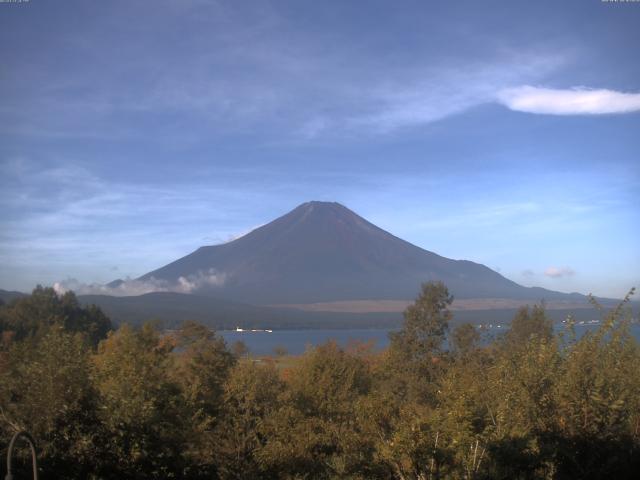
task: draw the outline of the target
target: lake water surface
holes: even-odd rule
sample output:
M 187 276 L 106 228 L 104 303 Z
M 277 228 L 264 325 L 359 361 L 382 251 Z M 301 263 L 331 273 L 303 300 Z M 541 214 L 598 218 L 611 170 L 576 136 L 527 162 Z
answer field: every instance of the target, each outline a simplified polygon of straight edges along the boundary
M 284 347 L 289 354 L 297 355 L 302 353 L 308 348 L 322 344 L 330 340 L 334 340 L 343 347 L 354 341 L 365 342 L 373 341 L 376 348 L 382 349 L 387 347 L 389 343 L 389 333 L 397 330 L 392 329 L 310 329 L 308 330 L 276 330 L 271 333 L 265 332 L 251 332 L 219 331 L 230 347 L 236 341 L 243 341 L 252 355 L 271 355 L 277 347 Z M 503 334 L 508 329 L 503 326 L 492 326 L 483 330 L 483 339 L 486 343 L 492 338 Z M 578 337 L 588 331 L 597 329 L 599 325 L 586 325 L 576 325 L 575 329 Z M 635 324 L 630 328 L 634 336 L 640 342 L 640 324 Z M 556 331 L 564 331 L 564 325 L 556 324 Z

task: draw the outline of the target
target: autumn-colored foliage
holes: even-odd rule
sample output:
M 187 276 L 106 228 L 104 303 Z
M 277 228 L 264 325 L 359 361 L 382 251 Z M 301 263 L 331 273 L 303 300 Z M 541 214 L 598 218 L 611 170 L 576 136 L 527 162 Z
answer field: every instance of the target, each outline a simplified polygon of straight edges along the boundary
M 332 342 L 308 350 L 302 357 L 293 358 L 280 351 L 273 359 L 258 361 L 239 348 L 232 351 L 217 334 L 204 326 L 187 321 L 177 332 L 161 332 L 150 324 L 137 328 L 123 326 L 111 332 L 109 320 L 95 307 L 81 307 L 71 293 L 61 297 L 51 290 L 38 288 L 33 295 L 0 307 L 0 442 L 7 442 L 13 432 L 25 428 L 37 439 L 43 478 L 72 479 L 172 478 L 269 479 L 614 479 L 636 478 L 640 468 L 640 345 L 629 333 L 631 315 L 625 304 L 605 315 L 600 328 L 577 339 L 570 321 L 565 332 L 556 336 L 542 305 L 519 310 L 508 333 L 492 343 L 482 344 L 476 327 L 461 325 L 448 334 L 451 298 L 445 285 L 429 282 L 405 313 L 405 326 L 391 338 L 390 347 L 382 352 L 360 343 L 343 348 Z

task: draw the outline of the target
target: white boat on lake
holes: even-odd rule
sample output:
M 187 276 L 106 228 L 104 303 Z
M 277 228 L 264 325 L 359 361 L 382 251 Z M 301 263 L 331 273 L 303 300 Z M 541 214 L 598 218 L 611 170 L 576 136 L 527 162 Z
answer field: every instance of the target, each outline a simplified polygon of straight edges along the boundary
M 238 332 L 257 333 L 273 333 L 273 329 L 245 329 L 238 327 L 236 327 L 235 331 Z

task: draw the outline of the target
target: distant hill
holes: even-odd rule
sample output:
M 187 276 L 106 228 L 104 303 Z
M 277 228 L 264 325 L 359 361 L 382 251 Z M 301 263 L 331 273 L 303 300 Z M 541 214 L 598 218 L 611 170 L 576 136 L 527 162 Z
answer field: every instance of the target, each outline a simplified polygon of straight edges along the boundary
M 217 329 L 233 329 L 239 326 L 243 328 L 305 329 L 311 328 L 328 329 L 357 328 L 398 328 L 402 321 L 401 311 L 406 306 L 406 302 L 380 301 L 373 309 L 359 302 L 348 303 L 347 308 L 329 308 L 312 304 L 302 308 L 298 305 L 276 308 L 238 303 L 207 296 L 166 292 L 159 292 L 136 296 L 119 297 L 104 295 L 79 295 L 78 300 L 84 304 L 95 304 L 102 308 L 115 324 L 129 323 L 136 326 L 150 320 L 157 320 L 164 328 L 174 328 L 186 320 L 194 320 Z M 507 301 L 497 303 L 489 298 L 486 302 L 461 300 L 455 301 L 452 307 L 454 316 L 453 325 L 465 322 L 476 323 L 508 323 L 517 311 L 516 303 Z M 548 315 L 555 321 L 564 320 L 570 313 L 578 320 L 589 320 L 598 318 L 598 313 L 591 307 L 585 308 L 585 304 L 575 304 L 571 307 L 560 302 L 549 302 Z M 29 295 L 24 293 L 0 290 L 0 298 L 7 303 Z M 636 314 L 640 309 L 640 303 L 632 302 L 631 306 Z M 612 303 L 604 301 L 605 305 L 610 307 Z
M 200 295 L 210 295 L 234 301 L 266 305 L 301 304 L 355 300 L 406 300 L 415 298 L 422 282 L 441 279 L 458 299 L 480 298 L 585 302 L 585 297 L 579 294 L 565 294 L 544 289 L 523 287 L 483 265 L 466 260 L 453 260 L 413 245 L 379 228 L 338 203 L 309 202 L 299 206 L 287 214 L 229 243 L 202 247 L 188 255 L 140 277 L 140 281 L 160 281 L 177 283 L 181 279 L 198 278 L 205 274 L 215 274 L 218 281 L 200 285 L 195 292 Z
M 294 309 L 281 309 L 250 305 L 197 295 L 166 292 L 158 292 L 138 296 L 118 297 L 103 295 L 82 295 L 77 298 L 84 304 L 96 304 L 117 324 L 127 323 L 137 325 L 150 320 L 158 320 L 166 328 L 174 328 L 187 319 L 196 321 L 218 329 L 234 329 L 239 326 L 243 328 L 349 328 L 394 327 L 400 325 L 401 313 L 341 313 L 307 312 Z
M 0 298 L 4 303 L 8 303 L 15 299 L 27 296 L 27 294 L 21 292 L 15 291 L 9 291 L 1 289 L 0 290 Z
M 299 329 L 317 328 L 322 329 L 360 328 L 399 328 L 402 322 L 402 315 L 399 311 L 377 312 L 362 312 L 308 311 L 291 308 L 275 308 L 255 306 L 195 295 L 163 292 L 127 297 L 117 297 L 102 295 L 83 295 L 78 297 L 83 304 L 97 304 L 117 324 L 127 323 L 137 325 L 150 320 L 158 320 L 164 328 L 174 328 L 186 320 L 194 320 L 217 329 L 234 329 L 238 326 L 246 328 Z M 509 323 L 516 312 L 517 308 L 494 308 L 476 310 L 454 309 L 453 325 L 466 322 L 475 323 Z M 598 318 L 598 312 L 592 308 L 581 308 L 575 309 L 558 308 L 548 310 L 548 314 L 554 321 L 561 321 L 571 313 L 576 320 L 589 320 Z

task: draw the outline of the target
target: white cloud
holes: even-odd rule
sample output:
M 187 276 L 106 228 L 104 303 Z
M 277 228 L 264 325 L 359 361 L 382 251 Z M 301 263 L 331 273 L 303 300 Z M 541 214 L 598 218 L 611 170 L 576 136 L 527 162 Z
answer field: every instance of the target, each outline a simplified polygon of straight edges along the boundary
M 181 276 L 175 282 L 153 278 L 148 280 L 128 279 L 118 282 L 111 286 L 95 283 L 89 284 L 81 282 L 75 279 L 69 279 L 54 283 L 53 289 L 60 294 L 73 290 L 78 295 L 135 296 L 149 293 L 160 292 L 193 293 L 202 288 L 220 286 L 224 284 L 226 277 L 224 273 L 219 273 L 212 269 L 187 276 Z
M 0 122 L 0 130 L 7 133 L 38 137 L 69 138 L 87 137 L 121 141 L 141 137 L 150 141 L 189 144 L 220 135 L 253 132 L 274 142 L 311 140 L 383 133 L 430 123 L 480 105 L 493 102 L 497 91 L 526 83 L 539 82 L 567 61 L 557 50 L 505 51 L 487 58 L 457 60 L 448 55 L 441 56 L 427 48 L 408 57 L 408 61 L 397 61 L 397 55 L 384 51 L 369 55 L 367 42 L 363 39 L 348 47 L 334 33 L 309 37 L 307 30 L 286 30 L 288 19 L 282 18 L 278 9 L 253 6 L 249 9 L 219 6 L 220 11 L 207 16 L 211 25 L 182 39 L 185 43 L 197 38 L 185 56 L 183 46 L 154 44 L 152 48 L 161 48 L 162 55 L 140 55 L 140 47 L 118 50 L 115 58 L 109 57 L 115 49 L 102 38 L 79 38 L 83 46 L 93 44 L 91 51 L 106 49 L 104 62 L 112 61 L 109 71 L 82 64 L 75 69 L 79 75 L 68 76 L 68 69 L 49 68 L 36 75 L 18 63 L 15 78 L 47 78 L 47 82 L 31 83 L 28 97 L 17 95 L 0 108 L 11 121 Z M 158 25 L 153 17 L 146 27 L 166 32 L 166 18 Z M 122 77 L 133 79 L 123 85 Z M 175 128 L 177 118 L 182 128 Z
M 576 87 L 569 89 L 555 89 L 535 87 L 526 85 L 520 87 L 505 89 L 499 92 L 497 98 L 498 102 L 512 110 L 517 111 L 540 114 L 563 115 L 587 115 L 625 113 L 640 111 L 640 93 L 626 93 L 605 89 L 590 89 L 582 87 Z
M 508 87 L 537 79 L 563 64 L 566 59 L 557 55 L 546 55 L 542 56 L 531 54 L 526 56 L 526 62 L 520 57 L 508 55 L 494 63 L 478 62 L 469 62 L 463 70 L 459 66 L 443 65 L 432 68 L 415 69 L 397 79 L 389 80 L 371 84 L 363 88 L 363 96 L 368 112 L 356 115 L 349 123 L 350 127 L 386 133 L 402 128 L 424 125 L 461 113 L 475 107 L 493 102 L 497 92 L 508 91 Z
M 549 266 L 544 272 L 545 275 L 552 278 L 560 278 L 565 277 L 572 276 L 576 273 L 572 268 L 568 267 L 561 267 Z

